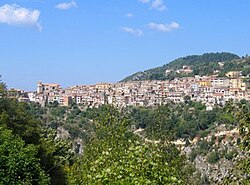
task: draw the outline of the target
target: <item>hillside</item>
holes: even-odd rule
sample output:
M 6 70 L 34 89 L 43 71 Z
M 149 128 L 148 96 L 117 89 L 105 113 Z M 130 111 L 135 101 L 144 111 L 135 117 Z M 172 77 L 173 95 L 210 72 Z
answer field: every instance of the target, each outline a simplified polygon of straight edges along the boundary
M 120 109 L 110 105 L 104 105 L 97 108 L 88 108 L 73 103 L 67 107 L 62 107 L 57 103 L 50 103 L 45 107 L 33 102 L 19 102 L 14 98 L 8 98 L 5 84 L 0 82 L 0 129 L 0 184 L 73 184 L 188 184 L 192 185 L 205 184 L 248 184 L 250 171 L 249 164 L 249 144 L 250 102 L 245 100 L 238 102 L 229 102 L 223 107 L 215 106 L 213 110 L 207 111 L 206 106 L 199 102 L 188 101 L 181 103 L 168 102 L 168 104 L 155 107 L 128 107 Z
M 130 81 L 145 80 L 161 80 L 172 79 L 175 77 L 181 77 L 199 75 L 208 75 L 217 74 L 220 76 L 224 76 L 228 71 L 235 70 L 239 70 L 248 72 L 249 70 L 245 69 L 246 63 L 249 65 L 250 59 L 241 58 L 237 55 L 231 53 L 223 52 L 221 53 L 208 53 L 201 55 L 192 55 L 184 57 L 179 58 L 160 67 L 158 67 L 141 72 L 136 73 L 123 79 L 122 82 Z
M 181 184 L 229 184 L 228 181 L 233 183 L 242 181 L 242 183 L 248 181 L 244 175 L 249 173 L 237 169 L 241 167 L 241 161 L 248 162 L 248 150 L 244 151 L 240 143 L 244 140 L 244 136 L 239 134 L 239 122 L 239 114 L 246 112 L 245 116 L 249 116 L 250 103 L 246 101 L 242 101 L 236 104 L 232 102 L 227 104 L 223 107 L 217 106 L 211 111 L 207 111 L 205 106 L 198 102 L 190 102 L 176 104 L 172 102 L 155 108 L 149 107 L 127 107 L 120 111 L 114 107 L 105 105 L 98 108 L 87 109 L 83 109 L 74 105 L 70 107 L 62 107 L 50 105 L 44 113 L 43 117 L 47 117 L 47 125 L 56 129 L 64 130 L 67 134 L 68 139 L 73 141 L 76 153 L 84 152 L 85 155 L 79 155 L 80 160 L 73 165 L 78 166 L 84 165 L 86 171 L 82 172 L 83 176 L 78 176 L 79 168 L 73 168 L 74 172 L 74 177 L 80 181 L 82 177 L 87 181 L 93 180 L 84 175 L 90 173 L 95 177 L 98 176 L 94 181 L 101 180 L 104 169 L 111 169 L 107 172 L 111 182 L 118 182 L 116 174 L 120 172 L 122 180 L 124 174 L 120 169 L 132 168 L 134 173 L 133 178 L 138 178 L 138 176 L 144 180 L 152 177 L 147 173 L 152 170 L 151 162 L 155 162 L 154 172 L 158 175 L 158 171 L 169 166 L 161 167 L 159 161 L 166 160 L 163 158 L 154 159 L 151 152 L 158 151 L 153 156 L 162 155 L 178 162 L 178 149 L 185 162 L 182 170 L 187 170 L 182 175 L 188 175 L 188 179 Z M 164 141 L 174 143 L 177 148 L 167 148 L 168 154 L 154 147 L 163 145 Z M 248 164 L 242 169 L 249 170 Z M 176 184 L 174 183 L 158 183 L 156 184 Z M 74 181 L 72 184 L 81 184 Z M 246 139 L 248 143 L 249 138 L 247 135 Z M 149 167 L 146 163 L 150 162 Z M 143 172 L 146 172 L 145 177 Z

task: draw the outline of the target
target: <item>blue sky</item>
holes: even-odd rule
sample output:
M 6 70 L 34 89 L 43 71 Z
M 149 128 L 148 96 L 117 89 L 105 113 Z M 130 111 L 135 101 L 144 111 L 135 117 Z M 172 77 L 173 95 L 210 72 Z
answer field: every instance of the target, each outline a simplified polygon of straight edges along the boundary
M 133 73 L 154 67 L 160 66 L 176 58 L 187 55 L 226 51 L 235 53 L 242 56 L 250 52 L 250 17 L 249 10 L 250 0 L 184 0 L 180 1 L 172 0 L 93 0 L 89 1 L 77 0 L 73 1 L 69 0 L 0 0 L 0 47 L 1 51 L 0 60 L 0 72 L 3 81 L 7 83 L 9 88 L 13 87 L 28 90 L 35 90 L 37 81 L 59 83 L 64 87 L 80 84 L 94 84 L 98 82 L 116 82 Z

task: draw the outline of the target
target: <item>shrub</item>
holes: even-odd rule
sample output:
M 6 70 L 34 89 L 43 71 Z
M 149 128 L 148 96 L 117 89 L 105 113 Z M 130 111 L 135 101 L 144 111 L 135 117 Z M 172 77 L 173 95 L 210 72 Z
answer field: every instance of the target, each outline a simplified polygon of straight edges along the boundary
M 207 156 L 207 161 L 211 164 L 213 164 L 219 161 L 220 157 L 219 159 L 219 155 L 217 151 L 214 151 L 210 152 Z

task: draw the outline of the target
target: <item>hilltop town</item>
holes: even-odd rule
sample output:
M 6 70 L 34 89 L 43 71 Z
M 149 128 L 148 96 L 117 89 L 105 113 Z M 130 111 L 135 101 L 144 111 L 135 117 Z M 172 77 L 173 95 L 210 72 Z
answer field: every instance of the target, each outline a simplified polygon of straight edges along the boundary
M 44 106 L 51 103 L 56 102 L 62 106 L 67 106 L 74 101 L 76 104 L 88 107 L 97 107 L 104 104 L 111 104 L 118 107 L 133 106 L 154 106 L 166 104 L 167 102 L 172 101 L 176 103 L 190 100 L 204 103 L 207 107 L 207 110 L 211 110 L 214 105 L 222 105 L 231 100 L 250 100 L 250 93 L 248 76 L 242 76 L 241 71 L 231 71 L 226 74 L 226 77 L 219 77 L 215 75 L 209 76 L 201 76 L 176 78 L 172 80 L 133 81 L 114 83 L 100 83 L 93 85 L 79 85 L 63 89 L 59 84 L 54 84 L 37 82 L 37 92 L 26 92 L 18 90 L 10 89 L 9 94 L 10 97 L 17 97 L 21 101 L 26 101 L 37 102 Z
M 244 171 L 248 166 L 241 168 L 249 158 L 248 146 L 249 136 L 249 129 L 247 125 L 249 120 L 250 80 L 250 60 L 248 56 L 240 58 L 236 55 L 225 53 L 214 53 L 195 56 L 189 56 L 177 59 L 163 66 L 134 74 L 117 83 L 100 83 L 89 85 L 79 85 L 63 88 L 59 83 L 50 83 L 38 82 L 36 91 L 30 92 L 14 89 L 6 89 L 5 83 L 2 83 L 2 97 L 8 96 L 2 100 L 16 105 L 11 107 L 21 107 L 44 124 L 43 129 L 54 129 L 54 137 L 72 142 L 70 151 L 74 151 L 76 155 L 83 156 L 82 160 L 89 159 L 85 151 L 90 149 L 91 154 L 112 155 L 124 155 L 127 163 L 127 153 L 118 153 L 122 151 L 130 151 L 130 148 L 124 148 L 125 145 L 130 147 L 130 141 L 135 140 L 139 143 L 149 147 L 155 152 L 155 147 L 162 146 L 169 142 L 180 154 L 171 154 L 176 160 L 176 156 L 182 156 L 186 164 L 183 169 L 190 168 L 185 174 L 190 175 L 185 184 L 227 184 L 228 180 L 234 182 L 243 182 L 248 181 L 248 173 Z M 106 139 L 99 142 L 108 141 L 106 147 L 113 143 L 122 149 L 116 150 L 111 149 L 95 152 L 97 147 L 91 148 L 94 138 L 103 138 L 104 135 Z M 10 117 L 20 112 L 9 111 Z M 146 160 L 143 153 L 143 159 L 136 160 L 136 167 L 139 160 Z M 17 127 L 19 132 L 19 121 L 17 120 Z M 95 160 L 91 167 L 97 165 Z M 108 168 L 115 162 L 111 161 Z M 80 167 L 82 164 L 74 163 Z M 131 152 L 132 156 L 137 152 Z M 102 169 L 99 165 L 96 169 Z M 123 139 L 118 139 L 121 135 Z M 164 149 L 163 154 L 167 154 Z
M 120 185 L 250 185 L 250 36 L 249 12 L 250 1 L 194 1 L 140 0 L 123 1 L 119 0 L 101 1 L 61 0 L 54 1 L 36 0 L 2 0 L 0 4 L 1 56 L 0 69 L 0 185 Z

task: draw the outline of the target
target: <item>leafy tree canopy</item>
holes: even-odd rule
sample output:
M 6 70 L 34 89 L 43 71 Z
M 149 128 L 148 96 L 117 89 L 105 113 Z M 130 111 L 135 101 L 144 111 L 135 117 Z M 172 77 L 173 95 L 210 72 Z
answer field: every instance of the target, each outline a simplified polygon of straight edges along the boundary
M 49 184 L 49 177 L 45 173 L 45 171 L 41 168 L 38 157 L 36 157 L 38 152 L 36 147 L 32 144 L 26 145 L 24 141 L 20 138 L 14 136 L 10 130 L 0 127 L 0 162 L 1 160 L 0 169 L 0 184 L 7 184 L 12 185 L 19 184 L 36 185 L 34 184 L 40 185 Z

